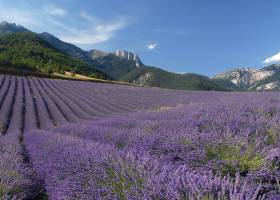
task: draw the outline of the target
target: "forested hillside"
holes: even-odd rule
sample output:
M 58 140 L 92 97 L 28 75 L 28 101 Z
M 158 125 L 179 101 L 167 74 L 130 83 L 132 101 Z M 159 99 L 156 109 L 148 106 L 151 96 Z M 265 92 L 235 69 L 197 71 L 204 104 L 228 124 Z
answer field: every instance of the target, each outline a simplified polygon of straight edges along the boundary
M 71 57 L 59 51 L 50 44 L 43 40 L 39 38 L 36 34 L 29 32 L 23 32 L 19 33 L 16 33 L 4 35 L 0 37 L 0 68 L 10 68 L 23 70 L 37 71 L 47 73 L 51 73 L 55 72 L 60 73 L 64 73 L 64 71 L 70 71 L 75 73 L 79 73 L 85 75 L 96 78 L 108 78 L 105 74 L 95 69 L 91 66 L 80 60 Z

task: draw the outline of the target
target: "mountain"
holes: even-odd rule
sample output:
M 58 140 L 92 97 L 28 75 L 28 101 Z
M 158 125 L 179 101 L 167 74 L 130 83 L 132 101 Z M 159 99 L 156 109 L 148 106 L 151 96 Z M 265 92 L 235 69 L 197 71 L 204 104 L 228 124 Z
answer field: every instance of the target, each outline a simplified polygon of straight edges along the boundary
M 235 88 L 233 89 L 242 90 L 275 90 L 280 88 L 280 65 L 274 64 L 267 67 L 259 69 L 251 68 L 238 68 L 222 73 L 219 74 L 213 77 L 213 80 L 218 84 L 223 87 L 230 89 Z
M 46 32 L 38 34 L 15 24 L 11 24 L 3 21 L 0 25 L 0 49 L 0 66 L 11 66 L 16 69 L 27 68 L 30 70 L 38 70 L 42 72 L 56 72 L 71 71 L 95 77 L 108 78 L 112 77 L 115 80 L 124 81 L 141 85 L 161 87 L 165 88 L 180 89 L 219 90 L 225 90 L 219 84 L 205 76 L 194 74 L 178 74 L 162 70 L 158 68 L 144 65 L 140 58 L 134 53 L 123 50 L 117 50 L 114 52 L 105 52 L 94 49 L 89 51 L 83 50 L 73 44 L 67 43 Z
M 123 50 L 119 50 L 112 53 L 108 53 L 103 56 L 96 57 L 95 60 L 100 64 L 97 68 L 117 80 L 136 84 L 141 85 L 166 88 L 172 89 L 195 90 L 225 90 L 224 88 L 216 83 L 212 80 L 205 76 L 200 75 L 196 74 L 179 74 L 171 72 L 166 71 L 156 67 L 147 66 L 143 64 L 139 57 L 135 54 Z
M 40 38 L 37 34 L 30 32 L 16 32 L 18 33 L 6 34 L 0 36 L 0 68 L 11 68 L 21 70 L 27 70 L 48 73 L 56 72 L 60 73 L 64 73 L 64 71 L 69 71 L 97 78 L 108 78 L 106 74 L 103 73 L 84 62 L 63 53 L 58 50 L 48 42 Z
M 62 41 L 56 37 L 49 33 L 45 32 L 37 34 L 38 37 L 44 40 L 54 47 L 58 50 L 72 57 L 80 59 L 87 62 L 91 64 L 92 59 L 88 57 L 88 52 L 87 52 L 76 46 L 72 44 Z M 9 23 L 4 21 L 0 23 L 0 36 L 3 35 L 12 33 L 25 32 L 33 32 L 21 26 L 17 25 L 14 23 Z

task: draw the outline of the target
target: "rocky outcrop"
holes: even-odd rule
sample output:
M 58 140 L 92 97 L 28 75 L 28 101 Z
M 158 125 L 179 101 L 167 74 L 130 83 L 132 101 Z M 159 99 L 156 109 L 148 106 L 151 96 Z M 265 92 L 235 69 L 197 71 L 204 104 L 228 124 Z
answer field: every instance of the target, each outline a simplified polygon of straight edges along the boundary
M 275 81 L 275 82 L 268 83 L 257 87 L 256 88 L 257 91 L 270 90 L 274 90 L 279 89 L 280 83 L 279 81 Z
M 139 57 L 134 53 L 123 50 L 116 50 L 113 54 L 121 58 L 126 59 L 129 61 L 131 61 L 135 62 L 136 67 L 141 67 L 139 66 L 143 65 Z
M 275 72 L 274 70 L 259 69 L 249 68 L 238 68 L 233 70 L 219 74 L 215 76 L 214 75 L 214 79 L 224 79 L 229 80 L 236 85 L 242 88 L 249 88 L 255 85 L 256 83 L 265 79 L 272 76 Z
M 133 81 L 133 83 L 137 84 L 141 86 L 146 85 L 148 81 L 152 78 L 153 74 L 151 72 L 147 72 L 143 74 Z

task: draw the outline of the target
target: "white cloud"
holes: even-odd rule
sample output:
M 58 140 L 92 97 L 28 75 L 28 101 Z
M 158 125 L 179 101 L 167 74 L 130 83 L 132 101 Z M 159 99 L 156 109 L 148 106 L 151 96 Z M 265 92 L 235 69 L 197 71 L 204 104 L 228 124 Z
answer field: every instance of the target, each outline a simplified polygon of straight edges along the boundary
M 159 45 L 156 43 L 150 43 L 152 44 L 148 44 L 147 47 L 148 49 L 153 50 Z
M 67 31 L 67 33 L 62 35 L 61 34 L 61 39 L 67 42 L 72 42 L 70 43 L 85 45 L 92 44 L 96 44 L 108 41 L 114 37 L 116 32 L 124 28 L 129 24 L 127 19 L 122 17 L 113 21 L 107 22 L 93 16 L 87 15 L 83 15 L 83 18 L 88 18 L 88 22 L 86 23 L 84 27 L 79 28 L 79 30 L 71 28 L 72 27 L 65 28 L 65 25 L 64 27 Z
M 278 53 L 270 57 L 265 59 L 262 63 L 263 63 L 267 64 L 276 63 L 280 62 L 280 52 L 278 52 Z
M 46 6 L 44 9 L 49 15 L 58 16 L 64 16 L 68 15 L 68 11 L 64 9 L 57 7 L 53 5 L 48 5 L 50 6 Z

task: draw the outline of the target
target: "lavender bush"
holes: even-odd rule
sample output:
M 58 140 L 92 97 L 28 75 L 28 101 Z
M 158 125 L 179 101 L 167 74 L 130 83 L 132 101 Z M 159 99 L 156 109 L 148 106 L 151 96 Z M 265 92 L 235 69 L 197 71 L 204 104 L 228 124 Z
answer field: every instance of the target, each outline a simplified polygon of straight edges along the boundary
M 50 132 L 34 132 L 27 135 L 28 144 L 27 148 L 30 153 L 34 167 L 38 173 L 41 179 L 45 180 L 45 187 L 51 199 L 258 199 L 259 187 L 255 188 L 247 187 L 246 184 L 241 182 L 238 173 L 234 180 L 229 177 L 224 177 L 210 173 L 196 173 L 187 167 L 164 163 L 152 156 L 131 151 L 120 151 L 110 145 L 105 145 L 74 137 L 57 134 Z

